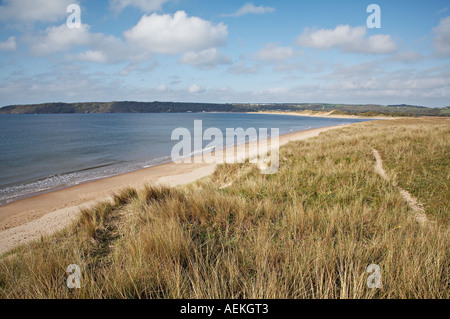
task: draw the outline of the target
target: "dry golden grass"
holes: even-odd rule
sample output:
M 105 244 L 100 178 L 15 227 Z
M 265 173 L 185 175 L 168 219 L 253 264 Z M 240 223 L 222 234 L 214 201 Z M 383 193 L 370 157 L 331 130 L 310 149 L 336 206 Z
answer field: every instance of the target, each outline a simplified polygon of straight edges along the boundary
M 0 260 L 0 296 L 4 298 L 449 298 L 450 235 L 449 230 L 449 120 L 405 119 L 361 124 L 321 134 L 318 138 L 289 144 L 281 149 L 280 171 L 274 175 L 262 175 L 250 164 L 220 166 L 212 176 L 187 187 L 174 189 L 149 187 L 140 192 L 127 190 L 116 197 L 114 203 L 98 205 L 94 210 L 83 211 L 78 222 L 63 232 L 15 250 Z M 425 211 L 434 222 L 421 226 L 412 216 L 395 183 L 410 192 L 425 204 Z M 82 269 L 82 289 L 71 290 L 66 287 L 66 266 L 77 263 Z M 370 263 L 381 266 L 382 289 L 369 289 L 366 283 L 369 275 L 365 270 Z M 375 173 L 372 148 L 379 150 L 385 162 L 385 169 L 395 182 L 390 184 Z

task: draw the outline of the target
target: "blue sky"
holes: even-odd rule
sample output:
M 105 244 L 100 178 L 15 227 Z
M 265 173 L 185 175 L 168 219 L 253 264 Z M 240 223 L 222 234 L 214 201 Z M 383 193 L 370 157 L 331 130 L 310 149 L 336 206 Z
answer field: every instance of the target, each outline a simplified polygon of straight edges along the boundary
M 450 1 L 420 1 L 403 0 L 375 1 L 352 0 L 342 1 L 269 1 L 139 0 L 2 0 L 0 4 L 0 105 L 49 102 L 111 101 L 116 100 L 263 103 L 283 102 L 296 103 L 317 102 L 363 104 L 408 104 L 438 107 L 450 105 Z M 381 9 L 381 29 L 367 28 L 367 5 L 378 4 Z M 65 11 L 71 3 L 81 7 L 81 28 L 68 28 L 66 21 L 70 14 Z

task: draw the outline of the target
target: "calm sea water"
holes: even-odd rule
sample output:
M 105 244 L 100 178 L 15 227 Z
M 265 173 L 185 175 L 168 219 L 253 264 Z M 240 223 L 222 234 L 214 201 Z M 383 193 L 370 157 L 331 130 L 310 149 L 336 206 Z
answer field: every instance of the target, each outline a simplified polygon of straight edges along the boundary
M 313 128 L 364 121 L 358 120 L 299 117 L 279 115 L 212 113 L 184 113 L 182 114 L 91 114 L 35 115 L 0 115 L 0 205 L 41 192 L 64 187 L 160 164 L 170 161 L 171 148 L 179 141 L 171 141 L 172 130 L 181 126 L 187 128 L 193 133 L 194 120 L 203 120 L 203 128 L 216 127 L 225 132 L 225 128 L 279 128 L 281 134 Z

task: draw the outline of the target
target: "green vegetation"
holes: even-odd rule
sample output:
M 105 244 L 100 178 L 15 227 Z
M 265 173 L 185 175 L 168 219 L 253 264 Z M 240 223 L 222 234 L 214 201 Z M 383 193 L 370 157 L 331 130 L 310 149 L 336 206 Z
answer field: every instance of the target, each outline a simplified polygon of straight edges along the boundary
M 239 109 L 230 104 L 216 104 L 194 103 L 151 102 L 109 102 L 107 103 L 51 103 L 32 105 L 25 105 L 7 106 L 0 109 L 0 114 L 35 114 L 88 113 L 162 113 L 173 112 L 171 113 L 184 112 L 230 112 L 247 111 L 247 109 Z
M 435 119 L 424 119 L 423 121 L 417 122 L 404 121 L 384 122 L 385 132 L 379 132 L 380 136 L 378 144 L 373 144 L 375 148 L 383 149 L 383 144 L 387 144 L 389 148 L 384 147 L 382 155 L 386 169 L 401 187 L 408 190 L 414 197 L 419 198 L 426 208 L 427 213 L 433 217 L 436 221 L 445 223 L 450 217 L 450 144 L 448 140 L 450 135 L 450 120 L 440 122 Z
M 272 175 L 262 175 L 252 164 L 221 165 L 212 176 L 188 186 L 170 189 L 151 187 L 139 191 L 127 190 L 115 197 L 114 203 L 104 203 L 91 210 L 84 210 L 76 223 L 64 231 L 8 253 L 0 261 L 0 297 L 5 298 L 443 298 L 449 299 L 450 238 L 449 185 L 448 164 L 450 126 L 448 119 L 405 119 L 362 123 L 324 133 L 316 138 L 288 144 L 281 149 L 279 173 Z M 399 185 L 413 194 L 423 203 L 430 222 L 422 226 L 413 218 L 410 209 L 399 193 L 398 188 L 375 174 L 372 147 L 381 153 L 386 171 Z M 72 291 L 65 286 L 66 266 L 77 263 L 82 269 L 82 289 Z M 366 267 L 375 263 L 381 267 L 382 289 L 368 289 Z
M 373 116 L 381 115 L 388 116 L 450 116 L 450 112 L 445 108 L 428 108 L 419 106 L 399 105 L 388 106 L 376 105 L 352 105 L 330 104 L 288 104 L 226 104 L 192 103 L 156 102 L 127 102 L 83 103 L 50 103 L 30 105 L 13 105 L 0 108 L 0 114 L 30 114 L 75 113 L 164 113 L 195 112 L 247 112 L 270 111 L 281 111 L 298 112 L 307 110 L 315 112 L 323 111 L 328 112 L 335 110 L 336 114 L 350 115 Z

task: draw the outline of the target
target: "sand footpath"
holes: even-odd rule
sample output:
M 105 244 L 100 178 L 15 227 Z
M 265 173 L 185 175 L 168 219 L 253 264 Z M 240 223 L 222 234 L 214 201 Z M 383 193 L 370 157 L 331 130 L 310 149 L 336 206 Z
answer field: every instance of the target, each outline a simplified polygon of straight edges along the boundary
M 161 165 L 77 185 L 16 201 L 0 207 L 0 254 L 20 245 L 38 239 L 43 235 L 48 235 L 66 227 L 77 218 L 81 207 L 90 207 L 99 202 L 109 200 L 113 194 L 128 186 L 139 189 L 147 185 L 164 185 L 172 187 L 188 184 L 212 174 L 216 168 L 217 164 L 198 163 L 184 164 L 169 163 Z M 280 146 L 292 141 L 304 140 L 318 135 L 323 132 L 348 126 L 354 124 L 346 124 L 297 132 L 280 136 Z M 249 153 L 251 158 L 257 148 L 256 141 L 246 145 L 247 152 L 239 155 L 237 147 L 233 151 L 239 156 L 244 156 Z

